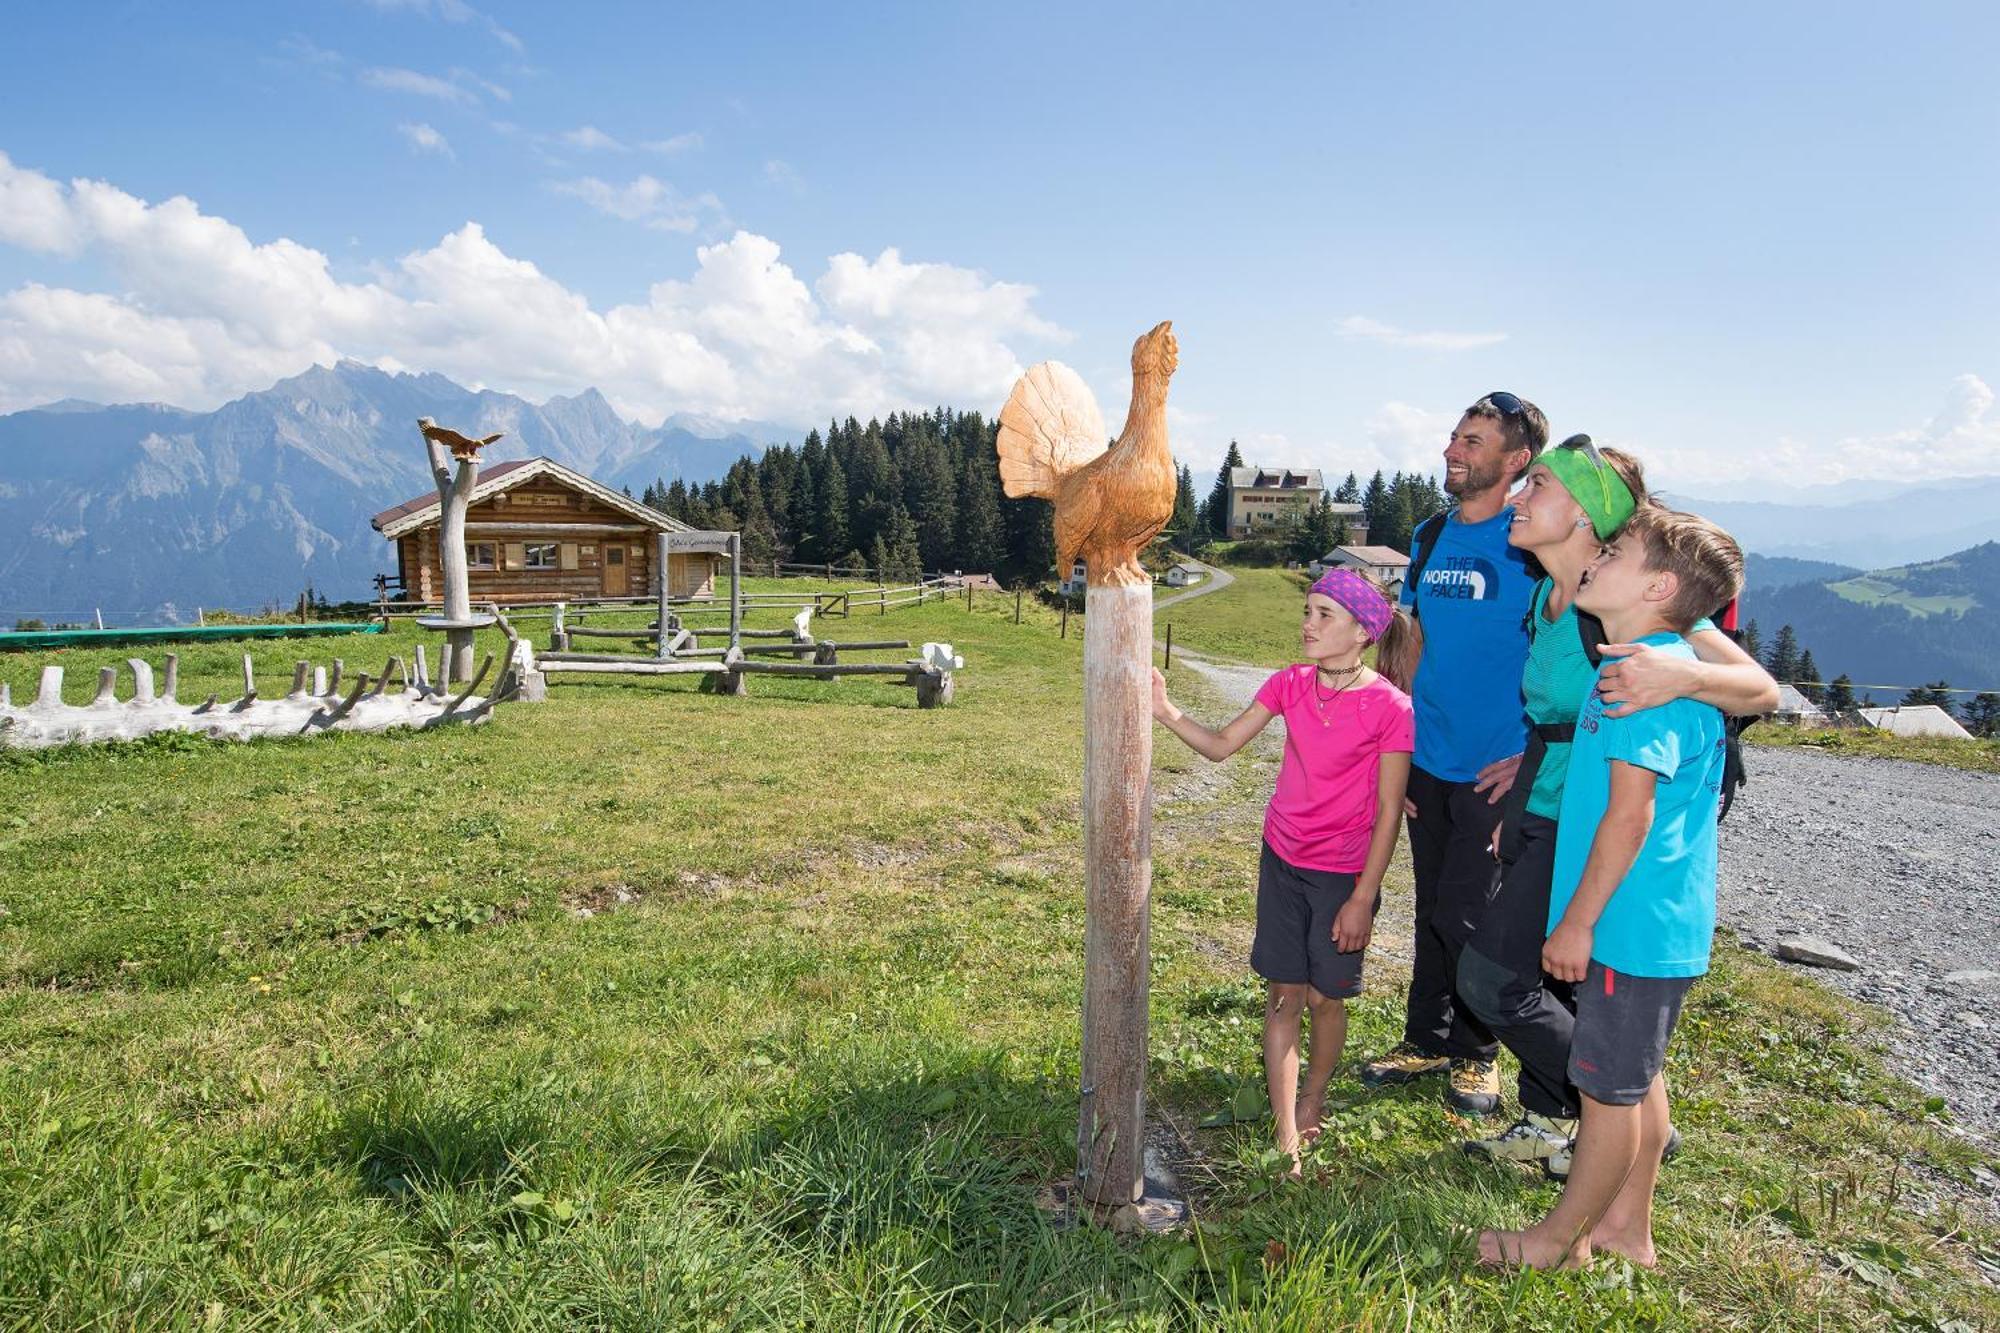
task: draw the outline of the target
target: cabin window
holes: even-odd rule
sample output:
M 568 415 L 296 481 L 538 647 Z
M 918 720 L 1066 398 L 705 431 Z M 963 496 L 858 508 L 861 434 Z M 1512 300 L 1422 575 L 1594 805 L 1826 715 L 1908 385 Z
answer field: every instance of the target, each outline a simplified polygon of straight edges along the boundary
M 468 542 L 466 547 L 468 568 L 472 570 L 493 570 L 497 568 L 497 544 L 489 542 Z
M 539 569 L 556 569 L 558 565 L 558 543 L 527 543 L 524 548 L 525 560 L 525 568 L 532 570 Z

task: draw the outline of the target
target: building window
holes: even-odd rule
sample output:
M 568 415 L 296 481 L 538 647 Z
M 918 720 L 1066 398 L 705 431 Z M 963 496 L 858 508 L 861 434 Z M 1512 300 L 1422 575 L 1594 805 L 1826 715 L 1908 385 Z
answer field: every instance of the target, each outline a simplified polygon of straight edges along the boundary
M 466 547 L 468 568 L 472 570 L 493 570 L 497 568 L 497 544 L 489 542 L 469 542 Z
M 558 543 L 529 543 L 524 546 L 525 560 L 525 568 L 532 570 L 552 570 L 558 568 Z

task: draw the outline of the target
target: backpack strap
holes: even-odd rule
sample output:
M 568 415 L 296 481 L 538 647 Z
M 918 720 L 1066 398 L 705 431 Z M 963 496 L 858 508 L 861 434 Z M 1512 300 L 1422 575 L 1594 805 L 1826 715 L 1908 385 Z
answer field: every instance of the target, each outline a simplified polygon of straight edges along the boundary
M 1603 659 L 1602 646 L 1609 640 L 1601 620 L 1595 614 L 1576 608 L 1576 621 L 1580 640 L 1587 659 L 1593 668 L 1600 666 Z
M 1406 586 L 1410 592 L 1410 609 L 1413 617 L 1420 617 L 1420 588 L 1422 576 L 1452 511 L 1441 511 L 1424 520 L 1415 531 L 1413 557 L 1406 574 Z

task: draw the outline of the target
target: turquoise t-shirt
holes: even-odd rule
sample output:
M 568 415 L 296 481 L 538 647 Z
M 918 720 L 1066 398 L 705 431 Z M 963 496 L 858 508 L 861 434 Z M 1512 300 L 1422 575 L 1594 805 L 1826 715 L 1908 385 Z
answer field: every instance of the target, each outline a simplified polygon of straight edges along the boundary
M 1609 899 L 1595 928 L 1592 956 L 1605 967 L 1637 976 L 1690 977 L 1707 972 L 1715 920 L 1717 817 L 1725 755 L 1725 727 L 1720 711 L 1687 698 L 1621 717 L 1608 717 L 1593 685 L 1585 689 L 1560 804 L 1548 926 L 1552 932 L 1576 892 L 1609 799 L 1612 761 L 1647 769 L 1658 776 L 1652 825 L 1630 872 Z M 1693 657 L 1693 651 L 1680 636 L 1662 633 L 1639 640 L 1673 654 Z
M 1523 752 L 1527 732 L 1521 702 L 1521 673 L 1528 646 L 1525 614 L 1535 585 L 1523 552 L 1506 541 L 1513 510 L 1508 508 L 1480 523 L 1461 523 L 1455 510 L 1446 521 L 1417 586 L 1405 585 L 1401 605 L 1418 610 L 1424 644 L 1411 692 L 1416 718 L 1414 765 L 1445 782 L 1467 782 L 1493 761 Z
M 1575 723 L 1585 692 L 1594 689 L 1597 672 L 1583 647 L 1573 600 L 1553 622 L 1547 618 L 1547 607 L 1554 583 L 1545 577 L 1536 587 L 1530 609 L 1530 647 L 1523 675 L 1523 701 L 1529 722 L 1542 725 Z M 1528 813 L 1557 820 L 1571 752 L 1570 742 L 1548 742 L 1525 807 Z M 1691 634 L 1713 629 L 1713 622 L 1704 617 L 1689 630 Z

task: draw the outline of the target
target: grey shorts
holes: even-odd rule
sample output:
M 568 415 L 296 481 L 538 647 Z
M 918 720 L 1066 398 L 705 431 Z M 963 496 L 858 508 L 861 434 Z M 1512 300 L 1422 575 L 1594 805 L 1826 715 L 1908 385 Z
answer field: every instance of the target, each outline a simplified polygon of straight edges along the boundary
M 1576 986 L 1576 1020 L 1568 1068 L 1570 1079 L 1583 1094 L 1603 1104 L 1628 1106 L 1640 1103 L 1665 1064 L 1665 1050 L 1694 977 L 1643 977 L 1614 972 L 1593 959 L 1584 980 Z
M 1364 951 L 1341 953 L 1331 939 L 1335 916 L 1355 890 L 1356 875 L 1292 866 L 1266 844 L 1262 848 L 1258 885 L 1255 934 L 1250 956 L 1251 969 L 1268 981 L 1281 984 L 1308 984 L 1323 996 L 1345 998 L 1360 994 Z

